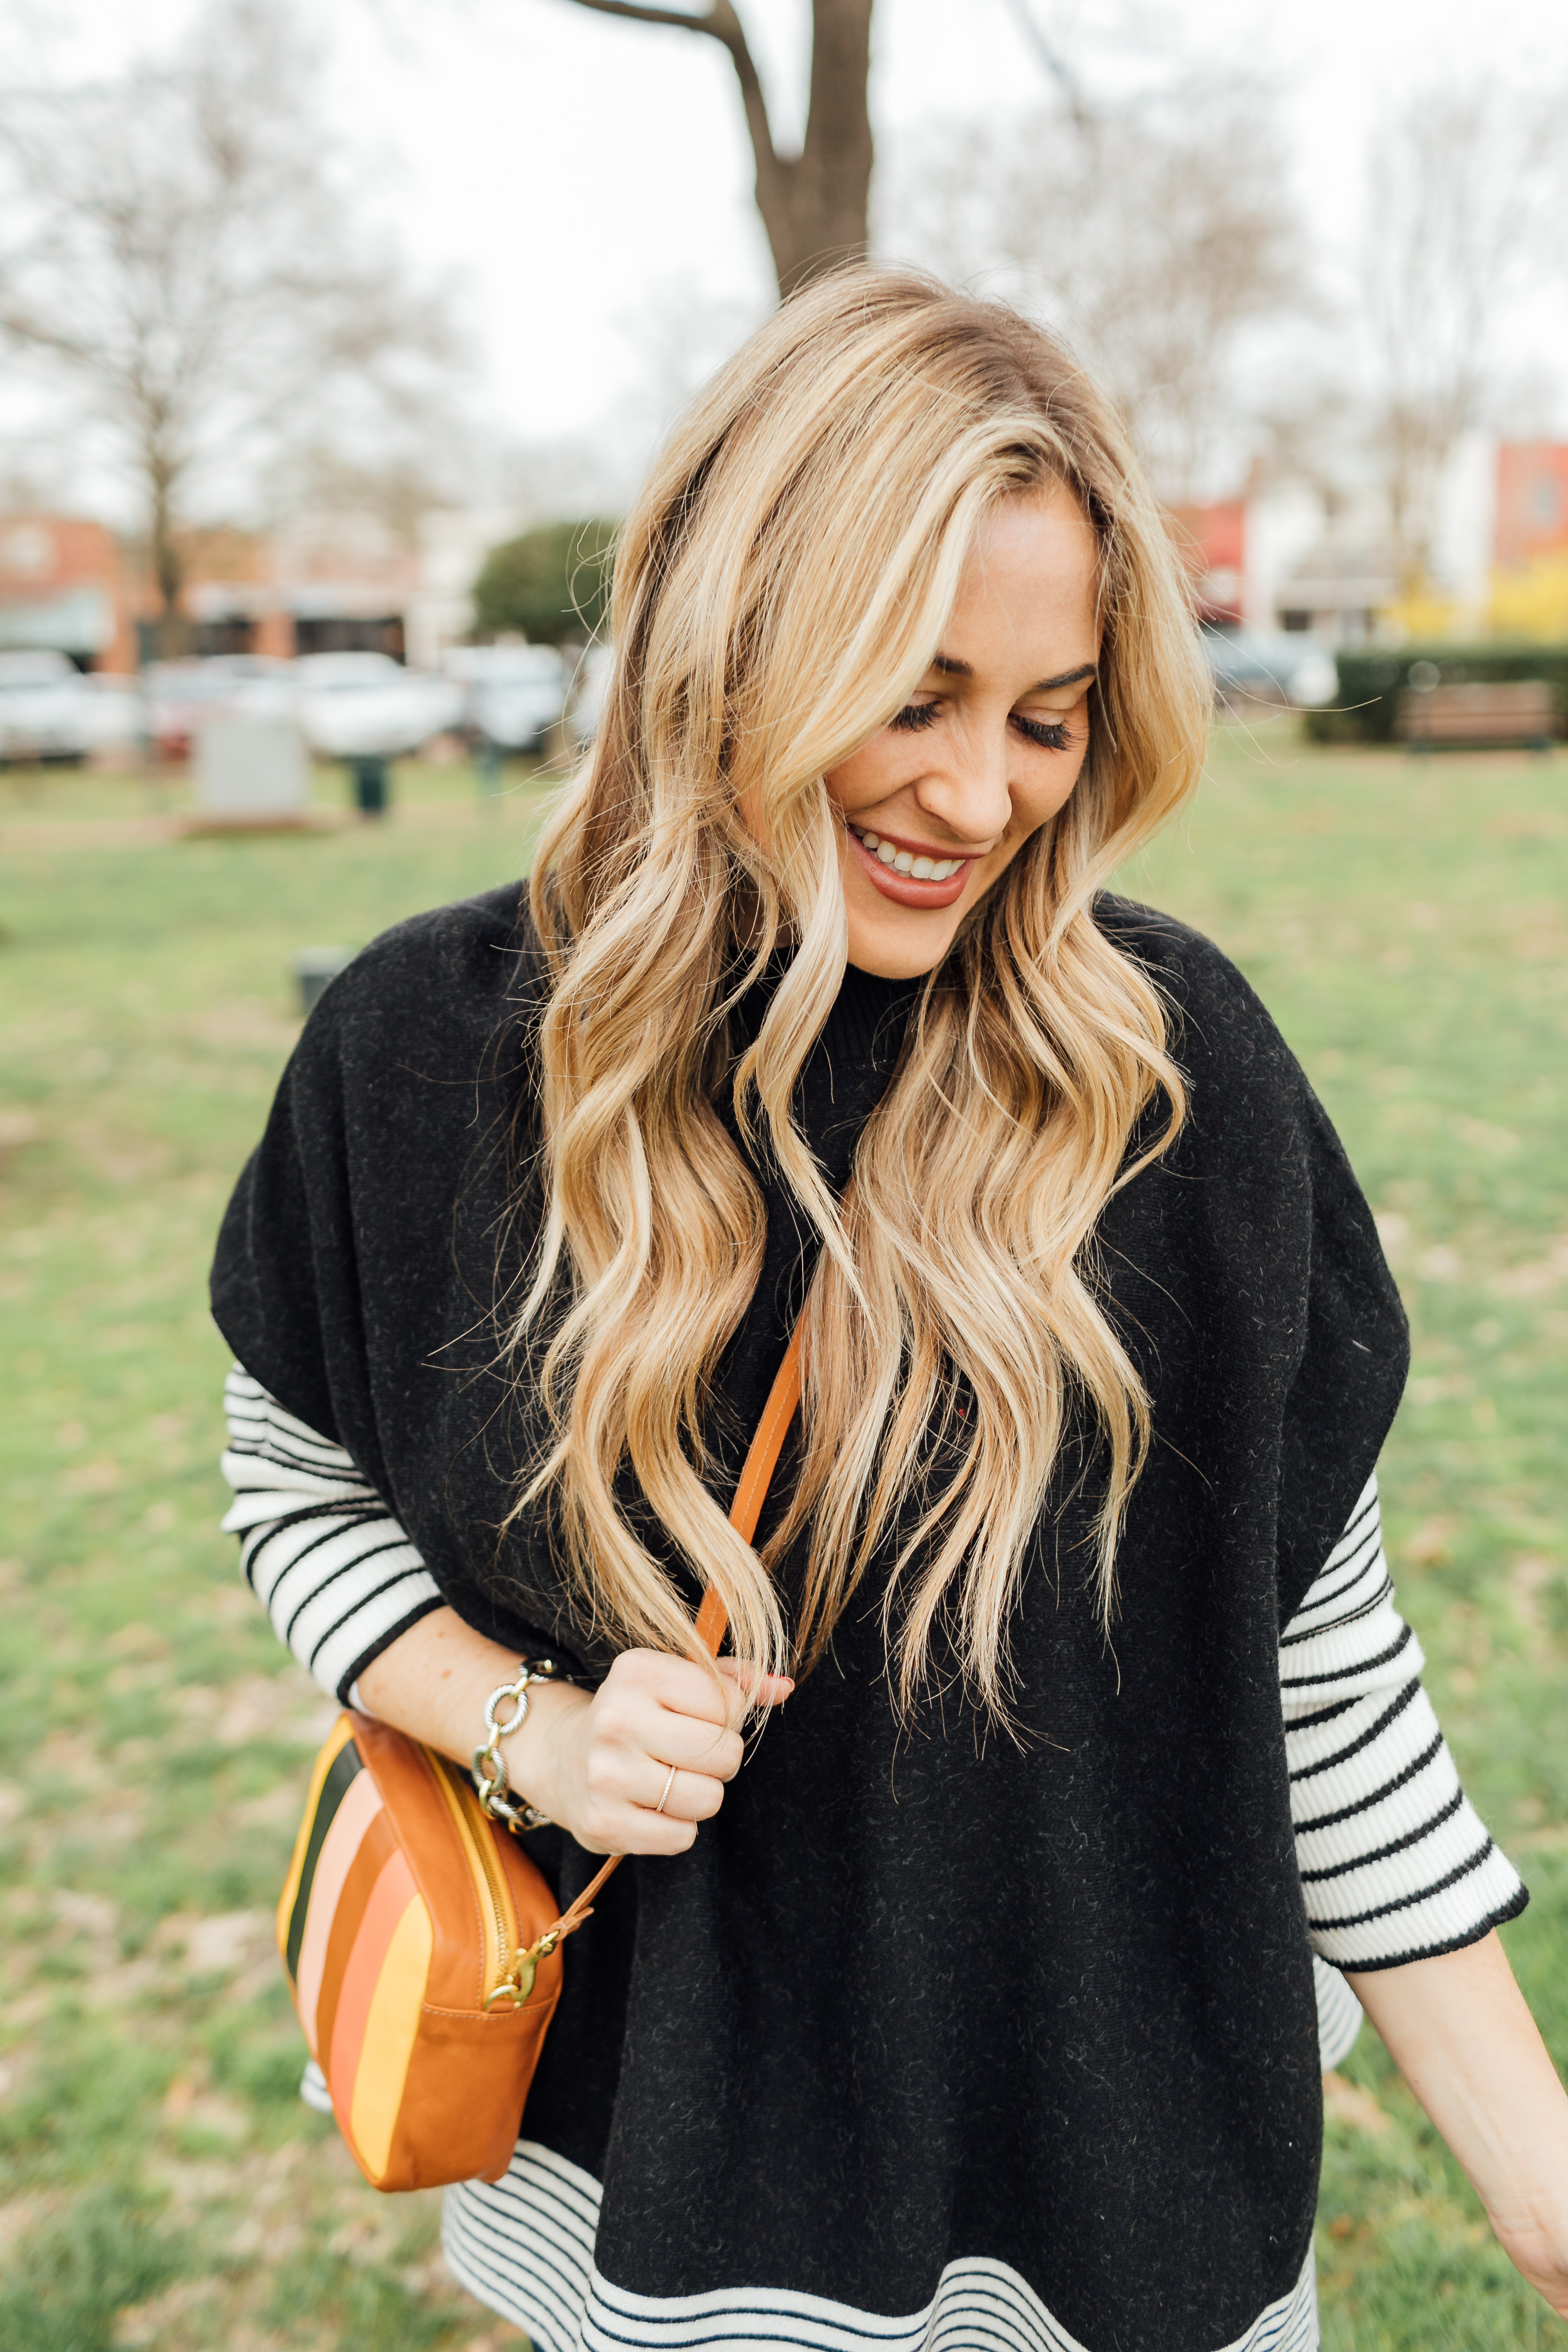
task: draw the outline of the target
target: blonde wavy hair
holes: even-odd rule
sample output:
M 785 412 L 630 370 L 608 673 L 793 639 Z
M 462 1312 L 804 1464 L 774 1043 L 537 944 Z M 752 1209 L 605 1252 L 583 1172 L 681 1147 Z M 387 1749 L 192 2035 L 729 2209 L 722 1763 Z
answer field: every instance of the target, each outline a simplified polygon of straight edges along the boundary
M 682 417 L 619 536 L 613 586 L 614 677 L 595 751 L 552 814 L 531 879 L 531 906 L 552 982 L 539 1037 L 547 1208 L 531 1289 L 512 1333 L 549 1412 L 553 1439 L 521 1478 L 517 1512 L 548 1497 L 578 1600 L 613 1641 L 697 1654 L 689 1608 L 616 1497 L 626 1465 L 683 1557 L 725 1601 L 737 1655 L 769 1672 L 811 1666 L 880 1542 L 897 1544 L 883 1613 L 895 1702 L 910 1711 L 938 1661 L 1000 1719 L 1010 1704 L 1007 1629 L 1027 1547 L 1079 1406 L 1098 1424 L 1095 1582 L 1109 1623 L 1118 1530 L 1150 1436 L 1149 1402 L 1100 1295 L 1092 1244 L 1101 1209 L 1128 1176 L 1135 1125 L 1158 1089 L 1170 1115 L 1136 1165 L 1165 1148 L 1184 1110 L 1155 986 L 1094 922 L 1095 893 L 1184 801 L 1202 762 L 1210 698 L 1169 536 L 1119 424 L 1068 353 L 1018 315 L 903 271 L 857 268 L 795 296 L 735 356 Z M 1016 856 L 926 982 L 891 1084 L 862 1135 L 847 1193 L 837 1203 L 791 1114 L 796 1082 L 841 985 L 847 957 L 837 814 L 823 777 L 901 708 L 938 649 L 975 530 L 998 501 L 1058 485 L 1078 499 L 1098 538 L 1103 650 L 1085 765 L 1068 803 Z M 704 1484 L 713 1369 L 750 1304 L 765 1245 L 762 1193 L 715 1108 L 728 1087 L 745 1136 L 765 1142 L 823 1244 L 805 1307 L 803 1456 L 789 1513 L 759 1560 Z M 778 950 L 789 958 L 753 1046 L 731 1061 L 730 1014 Z M 771 1571 L 804 1528 L 810 1543 L 791 1629 Z

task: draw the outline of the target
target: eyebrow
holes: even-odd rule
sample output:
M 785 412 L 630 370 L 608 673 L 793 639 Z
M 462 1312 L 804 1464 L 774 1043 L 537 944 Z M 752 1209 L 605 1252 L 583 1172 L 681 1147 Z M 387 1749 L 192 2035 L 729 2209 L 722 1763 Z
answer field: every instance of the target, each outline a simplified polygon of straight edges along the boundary
M 1053 677 L 1039 681 L 1024 690 L 1036 693 L 1058 690 L 1068 686 L 1095 679 L 1098 674 L 1096 664 L 1084 664 Z M 970 677 L 974 675 L 973 666 L 960 658 L 946 656 L 939 652 L 933 656 L 930 667 L 942 675 Z

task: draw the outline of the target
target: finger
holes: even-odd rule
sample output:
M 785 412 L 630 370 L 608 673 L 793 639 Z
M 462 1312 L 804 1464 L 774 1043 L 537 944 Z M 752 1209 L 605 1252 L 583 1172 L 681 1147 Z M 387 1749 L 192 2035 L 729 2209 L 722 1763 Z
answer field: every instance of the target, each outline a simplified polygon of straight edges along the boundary
M 721 1809 L 724 1794 L 723 1782 L 710 1775 L 679 1769 L 661 1768 L 654 1764 L 646 1801 L 647 1809 L 660 1817 L 698 1823 L 713 1818 Z
M 625 1694 L 652 1698 L 673 1712 L 722 1725 L 727 1717 L 727 1695 L 710 1669 L 681 1658 L 648 1651 L 626 1652 L 616 1660 L 605 1687 Z
M 793 1694 L 795 1685 L 794 1677 L 762 1674 L 743 1661 L 723 1656 L 715 1662 L 718 1671 L 749 1704 L 763 1706 L 781 1705 Z
M 762 1674 L 747 1663 L 731 1658 L 721 1658 L 714 1663 L 727 1687 L 729 1721 L 738 1726 L 752 1709 L 767 1709 L 788 1699 L 795 1687 L 792 1677 Z
M 689 1850 L 698 1834 L 698 1823 L 686 1818 L 656 1813 L 650 1807 L 625 1804 L 596 1808 L 590 1818 L 573 1832 L 576 1841 L 587 1852 L 601 1854 L 616 1853 L 671 1857 Z
M 595 1743 L 595 1766 L 616 1774 L 616 1793 L 640 1800 L 647 1771 L 656 1764 L 663 1771 L 673 1766 L 728 1780 L 739 1770 L 745 1756 L 741 1732 L 712 1722 L 677 1714 L 650 1703 L 640 1703 L 628 1707 L 623 1716 L 606 1719 L 604 1738 Z

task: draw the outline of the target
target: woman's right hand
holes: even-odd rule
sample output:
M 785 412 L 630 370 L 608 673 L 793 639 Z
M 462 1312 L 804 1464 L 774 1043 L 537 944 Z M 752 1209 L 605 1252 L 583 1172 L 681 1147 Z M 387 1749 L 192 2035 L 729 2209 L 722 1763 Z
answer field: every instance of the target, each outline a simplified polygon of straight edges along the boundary
M 650 1650 L 634 1650 L 617 1655 L 603 1685 L 591 1696 L 563 1685 L 533 1686 L 529 1718 L 503 1747 L 514 1787 L 590 1852 L 673 1855 L 689 1849 L 700 1823 L 719 1812 L 726 1786 L 742 1766 L 745 1748 L 739 1728 L 754 1688 L 746 1670 L 731 1658 L 717 1661 L 719 1680 L 692 1662 Z M 763 1677 L 754 1686 L 755 1699 L 768 1706 L 783 1703 L 795 1687 L 789 1677 Z

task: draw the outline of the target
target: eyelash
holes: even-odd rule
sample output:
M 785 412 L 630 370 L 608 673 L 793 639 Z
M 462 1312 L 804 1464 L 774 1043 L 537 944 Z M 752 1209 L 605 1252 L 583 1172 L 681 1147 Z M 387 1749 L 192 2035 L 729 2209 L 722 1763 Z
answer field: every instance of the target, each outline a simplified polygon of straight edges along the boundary
M 1071 740 L 1066 722 L 1040 722 L 1015 714 L 1014 723 L 1028 740 L 1043 748 L 1058 751 L 1066 749 Z M 941 706 L 938 702 L 905 705 L 889 723 L 893 730 L 913 732 L 921 731 L 933 723 Z

